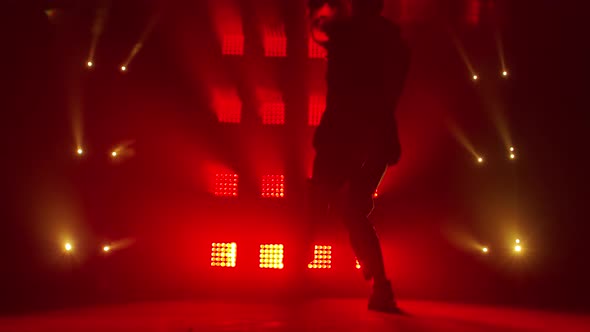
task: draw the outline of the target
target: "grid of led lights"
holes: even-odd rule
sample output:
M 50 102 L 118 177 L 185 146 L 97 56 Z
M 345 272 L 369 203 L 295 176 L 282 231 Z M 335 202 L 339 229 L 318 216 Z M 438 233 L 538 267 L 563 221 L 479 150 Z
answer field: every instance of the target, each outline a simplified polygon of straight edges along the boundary
M 318 126 L 326 106 L 325 100 L 325 96 L 315 95 L 309 96 L 308 118 L 308 122 L 309 126 Z
M 242 103 L 238 96 L 234 91 L 233 93 L 225 91 L 226 92 L 216 92 L 214 98 L 214 105 L 217 117 L 219 122 L 224 123 L 240 123 L 241 119 Z
M 285 195 L 285 185 L 284 183 L 285 179 L 284 175 L 266 175 L 262 177 L 262 192 L 261 190 L 262 197 L 269 198 L 283 198 Z
M 261 111 L 262 115 L 262 120 L 263 124 L 268 125 L 281 125 L 285 123 L 285 104 L 281 101 L 269 101 L 263 103 Z
M 238 194 L 238 174 L 216 174 L 215 179 L 215 196 L 236 197 Z
M 222 49 L 222 54 L 227 55 L 244 55 L 244 38 L 243 34 L 228 34 L 223 36 Z
M 266 28 L 264 32 L 264 46 L 265 56 L 270 57 L 287 57 L 287 39 L 284 31 L 284 27 L 279 27 L 277 28 Z
M 281 244 L 260 244 L 260 268 L 273 269 L 283 269 L 284 267 L 283 259 L 284 255 L 284 246 Z
M 211 256 L 211 266 L 216 267 L 236 267 L 237 245 L 234 241 L 234 243 L 212 243 Z
M 327 53 L 325 49 L 317 43 L 311 38 L 309 39 L 308 50 L 308 57 L 314 59 L 325 59 L 327 55 Z
M 314 254 L 314 260 L 308 264 L 308 269 L 331 269 L 332 246 L 326 245 L 315 245 Z

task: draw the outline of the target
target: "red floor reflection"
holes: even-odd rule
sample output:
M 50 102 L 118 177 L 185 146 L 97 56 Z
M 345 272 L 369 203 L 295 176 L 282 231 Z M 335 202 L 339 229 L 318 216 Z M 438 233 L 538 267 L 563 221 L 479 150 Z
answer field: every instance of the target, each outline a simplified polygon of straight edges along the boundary
M 401 301 L 401 306 L 408 312 L 409 316 L 391 316 L 369 312 L 365 308 L 365 300 L 326 299 L 310 301 L 287 305 L 205 301 L 201 302 L 173 302 L 133 304 L 84 309 L 66 310 L 28 316 L 10 317 L 0 318 L 0 331 L 62 331 L 273 331 L 417 331 L 454 331 L 458 332 L 479 331 L 590 331 L 590 316 L 584 316 L 527 310 L 413 301 Z

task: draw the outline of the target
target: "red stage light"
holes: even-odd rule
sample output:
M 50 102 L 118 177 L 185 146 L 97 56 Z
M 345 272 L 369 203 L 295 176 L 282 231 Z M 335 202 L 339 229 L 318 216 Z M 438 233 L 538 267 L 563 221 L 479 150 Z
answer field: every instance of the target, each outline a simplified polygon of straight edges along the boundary
M 284 248 L 283 244 L 260 244 L 260 261 L 259 268 L 276 269 L 284 269 L 283 257 L 284 259 Z
M 230 90 L 226 91 L 216 90 L 213 95 L 213 101 L 216 114 L 219 122 L 224 123 L 240 123 L 241 119 L 242 103 L 239 97 L 236 92 Z
M 264 46 L 265 56 L 270 57 L 287 57 L 287 39 L 284 30 L 282 26 L 278 28 L 264 28 Z
M 311 126 L 318 126 L 321 120 L 321 118 L 325 110 L 326 106 L 326 97 L 318 95 L 313 95 L 309 97 L 308 123 Z
M 373 198 L 377 198 L 379 195 L 378 190 L 376 189 L 373 195 Z
M 285 195 L 285 179 L 284 175 L 266 175 L 262 177 L 262 189 L 261 191 L 262 197 L 269 198 L 283 198 Z
M 481 15 L 482 7 L 482 5 L 481 0 L 468 0 L 467 3 L 466 19 L 469 24 L 475 25 L 479 24 Z
M 308 57 L 314 59 L 325 59 L 327 55 L 327 53 L 325 49 L 317 43 L 311 38 L 309 38 L 308 53 Z
M 211 266 L 216 267 L 236 267 L 237 245 L 234 241 L 234 243 L 212 243 L 211 260 Z
M 356 263 L 356 268 L 357 270 L 362 268 L 361 267 L 361 266 L 357 258 Z
M 262 113 L 262 120 L 263 124 L 268 125 L 281 125 L 285 123 L 285 104 L 281 101 L 275 101 L 271 102 L 263 102 L 261 113 Z
M 228 34 L 223 36 L 222 49 L 222 55 L 244 55 L 244 38 L 243 34 Z
M 314 260 L 308 264 L 308 269 L 331 269 L 332 246 L 326 245 L 315 245 L 314 256 Z
M 237 174 L 216 174 L 215 185 L 215 195 L 217 196 L 236 197 L 238 194 L 238 182 L 239 178 Z

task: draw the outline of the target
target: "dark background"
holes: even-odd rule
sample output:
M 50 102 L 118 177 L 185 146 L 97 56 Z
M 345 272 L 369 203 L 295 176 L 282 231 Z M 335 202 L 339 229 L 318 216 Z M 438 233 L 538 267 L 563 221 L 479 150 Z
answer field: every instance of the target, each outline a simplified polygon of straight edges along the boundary
M 312 154 L 308 143 L 313 129 L 306 126 L 306 95 L 322 86 L 324 63 L 307 59 L 303 1 L 277 1 L 275 14 L 285 21 L 289 57 L 278 59 L 263 58 L 254 14 L 261 8 L 272 8 L 273 1 L 238 1 L 243 18 L 246 48 L 244 57 L 222 57 L 207 2 L 159 1 L 114 1 L 97 48 L 96 67 L 89 71 L 84 67 L 90 46 L 92 23 L 101 1 L 6 2 L 2 11 L 2 170 L 3 204 L 0 228 L 0 305 L 4 311 L 111 301 L 249 294 L 296 293 L 294 271 L 258 271 L 257 244 L 283 242 L 298 254 L 305 180 Z M 387 265 L 400 297 L 587 310 L 589 305 L 586 199 L 588 195 L 584 106 L 581 89 L 585 87 L 583 21 L 575 17 L 582 11 L 571 3 L 546 1 L 494 1 L 494 16 L 484 9 L 479 25 L 465 24 L 465 1 L 420 1 L 428 8 L 402 26 L 414 53 L 409 81 L 398 113 L 405 159 L 385 179 L 374 216 L 388 257 Z M 342 248 L 341 262 L 331 272 L 313 274 L 315 293 L 347 296 L 365 293 L 340 227 L 334 244 Z M 257 84 L 270 84 L 284 93 L 287 124 L 274 129 L 260 125 L 252 89 Z M 236 87 L 244 103 L 243 123 L 235 127 L 218 124 L 210 106 L 210 87 L 224 84 Z M 211 196 L 207 183 L 216 171 L 212 164 L 228 167 L 240 174 L 240 197 L 233 201 Z M 210 242 L 238 241 L 240 266 L 230 272 L 209 269 Z M 287 177 L 288 198 L 280 201 L 260 200 L 257 185 L 260 175 L 280 169 Z M 162 17 L 125 75 L 117 70 L 155 13 Z M 450 120 L 486 156 L 486 164 L 480 167 L 449 131 Z M 509 162 L 493 115 L 502 114 L 519 157 L 516 162 Z M 85 156 L 77 158 L 72 127 L 72 109 L 82 110 Z M 508 81 L 498 76 L 499 62 L 493 31 L 500 28 L 510 75 Z M 475 85 L 452 42 L 452 34 L 460 40 L 482 79 Z M 108 152 L 120 142 L 130 143 L 129 154 L 113 163 Z M 126 243 L 125 249 L 101 256 L 100 245 L 111 242 Z M 514 257 L 510 247 L 516 236 L 523 239 L 524 254 Z M 65 256 L 61 250 L 65 236 L 76 243 L 75 253 Z M 58 22 L 50 23 L 43 10 L 59 8 Z M 490 245 L 491 255 L 481 256 L 476 244 Z M 388 2 L 389 16 L 396 18 L 396 1 Z

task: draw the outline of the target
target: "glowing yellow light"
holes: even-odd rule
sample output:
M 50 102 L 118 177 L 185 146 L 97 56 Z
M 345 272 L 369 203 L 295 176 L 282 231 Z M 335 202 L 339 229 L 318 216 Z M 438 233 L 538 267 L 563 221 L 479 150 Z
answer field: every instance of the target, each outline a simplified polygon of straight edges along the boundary
M 515 251 L 517 252 L 521 252 L 522 250 L 522 249 L 521 245 L 516 245 L 514 248 Z
M 520 244 L 521 240 L 520 242 L 520 239 L 516 239 L 515 242 L 516 244 Z
M 512 152 L 516 151 L 515 150 L 515 148 L 514 147 L 510 147 L 509 151 Z
M 478 157 L 477 162 L 481 164 L 481 163 L 485 162 L 484 161 L 483 157 Z
M 489 249 L 487 247 L 483 247 L 482 250 L 483 253 L 488 253 L 489 251 Z
M 517 156 L 513 153 L 511 153 L 509 157 L 511 157 L 509 158 L 514 160 L 516 157 Z
M 77 152 L 78 155 L 82 155 L 84 152 L 82 148 L 78 148 L 76 152 Z
M 117 157 L 118 154 L 117 151 L 112 151 L 111 156 L 113 157 Z
M 474 74 L 472 77 L 473 80 L 476 81 L 479 79 L 478 75 Z
M 508 73 L 505 69 L 502 73 L 503 78 L 504 77 L 507 77 L 508 75 Z
M 66 243 L 64 247 L 67 252 L 72 251 L 73 247 L 70 243 Z
M 93 68 L 93 62 L 92 61 L 88 61 L 87 63 L 87 67 L 91 68 L 92 66 Z
M 109 248 L 111 247 L 107 245 L 103 247 L 103 251 L 105 252 L 109 252 L 111 248 Z
M 121 66 L 120 70 L 121 68 L 121 71 L 125 72 L 127 69 L 127 67 L 125 66 Z

